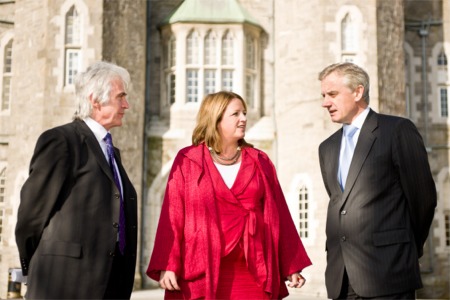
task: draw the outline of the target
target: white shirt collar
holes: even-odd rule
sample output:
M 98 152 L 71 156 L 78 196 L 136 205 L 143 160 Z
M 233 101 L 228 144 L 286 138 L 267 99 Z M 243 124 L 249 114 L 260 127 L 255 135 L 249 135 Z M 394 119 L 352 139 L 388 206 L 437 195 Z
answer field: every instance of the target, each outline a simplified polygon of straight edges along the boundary
M 366 118 L 370 111 L 370 108 L 368 107 L 365 109 L 359 114 L 351 124 L 352 125 L 358 128 L 359 131 L 361 129 Z
M 99 142 L 101 144 L 104 142 L 103 139 L 106 135 L 108 132 L 103 126 L 93 119 L 89 117 L 86 118 L 82 120 L 86 123 L 86 124 L 91 130 L 92 131 Z

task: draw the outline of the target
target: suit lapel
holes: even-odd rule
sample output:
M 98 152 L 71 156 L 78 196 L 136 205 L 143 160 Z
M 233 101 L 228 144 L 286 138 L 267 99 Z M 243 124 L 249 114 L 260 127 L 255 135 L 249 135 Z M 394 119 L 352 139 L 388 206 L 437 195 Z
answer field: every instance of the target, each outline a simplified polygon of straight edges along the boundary
M 363 125 L 357 142 L 348 174 L 345 187 L 342 198 L 342 204 L 344 204 L 347 199 L 349 194 L 352 189 L 359 174 L 362 168 L 364 162 L 369 154 L 376 137 L 373 132 L 377 128 L 378 124 L 378 117 L 376 113 L 371 110 L 368 115 Z
M 342 193 L 341 187 L 340 187 L 338 175 L 340 151 L 336 151 L 336 149 L 340 149 L 341 142 L 342 138 L 342 129 L 340 129 L 334 134 L 330 142 L 330 146 L 328 148 L 329 152 L 324 155 L 326 155 L 331 158 L 330 161 L 330 167 L 331 173 L 335 180 L 332 180 L 330 183 L 333 185 L 329 188 Z
M 87 145 L 94 155 L 98 163 L 103 171 L 109 178 L 114 183 L 114 178 L 108 162 L 105 157 L 103 152 L 95 136 L 88 126 L 86 125 L 84 121 L 74 121 L 80 134 L 84 139 Z
M 114 146 L 114 151 L 115 159 L 117 166 L 119 170 L 120 175 L 124 194 L 127 194 L 127 192 L 129 185 L 131 182 L 129 179 L 127 174 L 121 162 L 120 151 L 115 147 Z

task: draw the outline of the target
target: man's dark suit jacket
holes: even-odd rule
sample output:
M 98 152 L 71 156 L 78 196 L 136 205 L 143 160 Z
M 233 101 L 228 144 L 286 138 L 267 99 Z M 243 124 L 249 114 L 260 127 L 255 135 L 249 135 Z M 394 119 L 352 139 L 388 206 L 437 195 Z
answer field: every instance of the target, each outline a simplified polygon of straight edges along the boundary
M 430 170 L 426 151 L 421 136 L 412 122 L 407 119 L 379 114 L 370 111 L 361 129 L 348 175 L 344 191 L 341 190 L 338 179 L 339 156 L 342 134 L 342 129 L 338 130 L 319 146 L 320 165 L 325 187 L 330 198 L 327 217 L 326 234 L 327 267 L 325 275 L 328 298 L 337 298 L 340 293 L 344 269 L 347 271 L 350 283 L 357 294 L 364 297 L 373 297 L 410 291 L 422 287 L 418 259 L 423 253 L 423 246 L 428 234 L 433 217 L 436 204 L 436 189 Z
M 113 174 L 96 138 L 84 121 L 76 120 L 74 122 L 48 130 L 39 137 L 30 166 L 30 174 L 21 191 L 21 200 L 16 228 L 16 240 L 21 260 L 23 273 L 28 273 L 27 299 L 101 299 L 104 295 L 111 270 L 117 238 L 117 225 L 119 218 L 119 192 L 114 182 Z M 116 160 L 122 178 L 126 217 L 126 233 L 127 239 L 125 257 L 127 262 L 126 279 L 127 292 L 131 295 L 135 272 L 137 241 L 137 195 L 121 163 L 119 151 L 115 148 Z

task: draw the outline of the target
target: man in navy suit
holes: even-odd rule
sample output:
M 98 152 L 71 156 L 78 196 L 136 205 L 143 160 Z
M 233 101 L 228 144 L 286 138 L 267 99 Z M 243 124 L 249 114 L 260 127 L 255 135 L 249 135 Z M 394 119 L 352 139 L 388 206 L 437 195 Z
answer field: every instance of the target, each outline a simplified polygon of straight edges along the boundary
M 79 109 L 72 123 L 47 130 L 38 139 L 30 166 L 30 173 L 21 190 L 21 199 L 16 227 L 16 237 L 23 274 L 28 277 L 26 299 L 129 299 L 133 288 L 136 261 L 137 239 L 137 197 L 136 192 L 121 162 L 119 150 L 110 146 L 110 152 L 104 139 L 111 128 L 122 125 L 122 119 L 129 106 L 126 90 L 130 81 L 129 73 L 123 68 L 107 62 L 97 62 L 77 77 L 76 88 Z M 126 223 L 121 222 L 121 210 Z
M 423 248 L 433 219 L 436 202 L 436 191 L 423 141 L 414 124 L 408 119 L 376 113 L 369 108 L 369 77 L 363 69 L 352 63 L 337 63 L 326 67 L 319 75 L 323 100 L 322 106 L 328 111 L 332 121 L 343 124 L 343 128 L 334 133 L 319 146 L 320 166 L 325 187 L 330 198 L 327 215 L 326 234 L 327 267 L 325 275 L 328 297 L 335 299 L 415 299 L 415 290 L 422 287 L 419 265 L 419 259 L 423 253 Z M 347 132 L 347 128 L 355 128 L 348 138 L 348 142 L 344 142 L 343 131 Z M 346 160 L 350 164 L 348 172 L 344 172 Z M 350 149 L 352 154 L 347 158 L 344 154 Z

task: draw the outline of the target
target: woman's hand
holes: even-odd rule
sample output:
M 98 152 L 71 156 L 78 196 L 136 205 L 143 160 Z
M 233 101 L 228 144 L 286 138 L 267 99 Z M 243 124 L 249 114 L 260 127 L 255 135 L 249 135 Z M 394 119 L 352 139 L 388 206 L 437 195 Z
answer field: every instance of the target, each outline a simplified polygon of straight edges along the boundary
M 289 287 L 294 288 L 300 288 L 305 284 L 306 280 L 300 273 L 294 273 L 290 275 L 289 274 L 288 279 L 290 282 L 288 285 Z
M 159 283 L 162 289 L 169 290 L 169 291 L 180 290 L 180 289 L 177 283 L 177 278 L 174 272 L 172 271 L 161 271 L 160 279 Z

